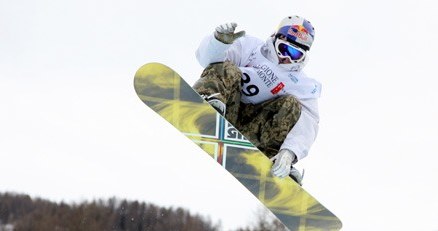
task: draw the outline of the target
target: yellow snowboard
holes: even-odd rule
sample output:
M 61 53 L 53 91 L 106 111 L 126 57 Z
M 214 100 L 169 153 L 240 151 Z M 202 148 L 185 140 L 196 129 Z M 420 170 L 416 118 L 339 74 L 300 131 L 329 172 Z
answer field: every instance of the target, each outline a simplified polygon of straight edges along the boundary
M 135 90 L 140 99 L 148 106 L 194 142 L 235 177 L 255 196 L 268 208 L 273 212 L 282 223 L 292 231 L 296 230 L 305 231 L 329 231 L 340 230 L 342 226 L 341 221 L 289 177 L 282 179 L 272 176 L 270 170 L 272 163 L 263 153 L 256 148 L 192 89 L 177 73 L 170 68 L 160 63 L 150 63 L 141 67 L 135 74 L 134 83 Z

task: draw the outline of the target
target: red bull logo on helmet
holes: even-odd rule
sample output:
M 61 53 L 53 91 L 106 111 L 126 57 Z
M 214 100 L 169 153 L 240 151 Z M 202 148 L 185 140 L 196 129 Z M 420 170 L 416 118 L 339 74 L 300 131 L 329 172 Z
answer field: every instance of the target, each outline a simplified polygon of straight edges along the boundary
M 298 31 L 308 33 L 307 29 L 303 26 L 301 25 L 292 25 L 292 27 L 290 28 L 296 29 Z
M 309 36 L 309 32 L 308 31 L 304 26 L 300 25 L 293 25 L 289 28 L 288 33 L 288 34 L 298 38 L 302 40 L 307 41 Z

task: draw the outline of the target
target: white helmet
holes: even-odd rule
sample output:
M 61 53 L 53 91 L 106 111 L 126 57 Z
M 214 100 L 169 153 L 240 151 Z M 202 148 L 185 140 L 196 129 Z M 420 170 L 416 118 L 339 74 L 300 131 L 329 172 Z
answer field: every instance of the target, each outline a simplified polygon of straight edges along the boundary
M 287 41 L 293 44 L 298 46 L 306 51 L 308 51 L 312 45 L 314 38 L 315 34 L 314 29 L 311 23 L 307 20 L 299 16 L 290 16 L 283 19 L 277 29 L 275 36 L 277 38 L 282 35 L 282 36 L 286 37 Z
M 270 58 L 279 63 L 279 65 L 289 70 L 298 71 L 304 67 L 308 59 L 307 54 L 314 40 L 314 29 L 310 22 L 299 16 L 288 16 L 281 21 L 276 31 L 268 42 L 268 46 L 271 50 L 270 54 Z M 291 63 L 280 63 L 279 58 L 288 59 Z M 269 44 L 270 40 L 272 44 Z

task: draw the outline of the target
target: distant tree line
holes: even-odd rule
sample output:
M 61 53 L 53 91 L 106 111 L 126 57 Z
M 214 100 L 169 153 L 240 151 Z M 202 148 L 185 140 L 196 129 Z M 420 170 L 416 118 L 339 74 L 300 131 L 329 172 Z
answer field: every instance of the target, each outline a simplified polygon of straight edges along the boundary
M 0 193 L 0 231 L 10 231 L 12 226 L 14 231 L 131 231 L 217 231 L 221 230 L 220 223 L 214 225 L 211 220 L 200 216 L 191 214 L 190 212 L 181 208 L 166 208 L 142 202 L 134 201 L 120 200 L 113 198 L 106 200 L 95 200 L 91 202 L 84 202 L 77 204 L 68 204 L 63 202 L 57 203 L 39 198 L 32 199 L 29 195 L 10 193 Z M 281 223 L 269 217 L 266 211 L 261 211 L 256 219 L 255 227 L 249 227 L 237 229 L 236 231 L 288 231 Z
M 251 226 L 253 227 L 240 228 L 235 231 L 290 231 L 277 219 L 275 219 L 275 217 L 267 208 L 263 207 L 258 210 L 256 215 L 255 216 L 254 221 L 255 223 Z
M 0 224 L 12 224 L 15 231 L 48 231 L 52 230 L 59 231 L 72 231 L 76 230 L 91 231 L 109 230 L 114 231 L 168 231 L 172 230 L 177 231 L 217 231 L 220 227 L 211 223 L 211 221 L 197 215 L 193 215 L 189 212 L 181 208 L 165 208 L 150 204 L 140 203 L 136 201 L 130 202 L 126 200 L 118 200 L 114 198 L 106 201 L 101 200 L 71 205 L 62 202 L 56 203 L 45 200 L 39 198 L 33 199 L 26 195 L 22 195 L 9 193 L 2 193 L 0 196 Z

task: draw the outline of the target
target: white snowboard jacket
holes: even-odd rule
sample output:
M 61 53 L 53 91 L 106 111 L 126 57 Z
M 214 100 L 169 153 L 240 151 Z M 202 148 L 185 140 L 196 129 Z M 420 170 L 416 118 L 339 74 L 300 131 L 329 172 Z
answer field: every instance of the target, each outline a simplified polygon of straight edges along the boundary
M 309 78 L 301 71 L 290 71 L 269 60 L 268 50 L 269 43 L 250 36 L 245 36 L 238 39 L 232 44 L 225 44 L 217 40 L 213 35 L 208 35 L 201 43 L 195 54 L 200 64 L 205 68 L 211 63 L 229 60 L 238 66 L 243 73 L 242 80 L 244 84 L 242 88 L 241 97 L 241 102 L 246 103 L 257 104 L 276 97 L 287 94 L 295 96 L 298 99 L 302 106 L 301 114 L 299 119 L 284 141 L 280 149 L 288 149 L 295 153 L 299 160 L 308 155 L 309 150 L 315 139 L 318 131 L 319 116 L 317 99 L 319 98 L 321 90 L 321 84 L 313 79 Z

